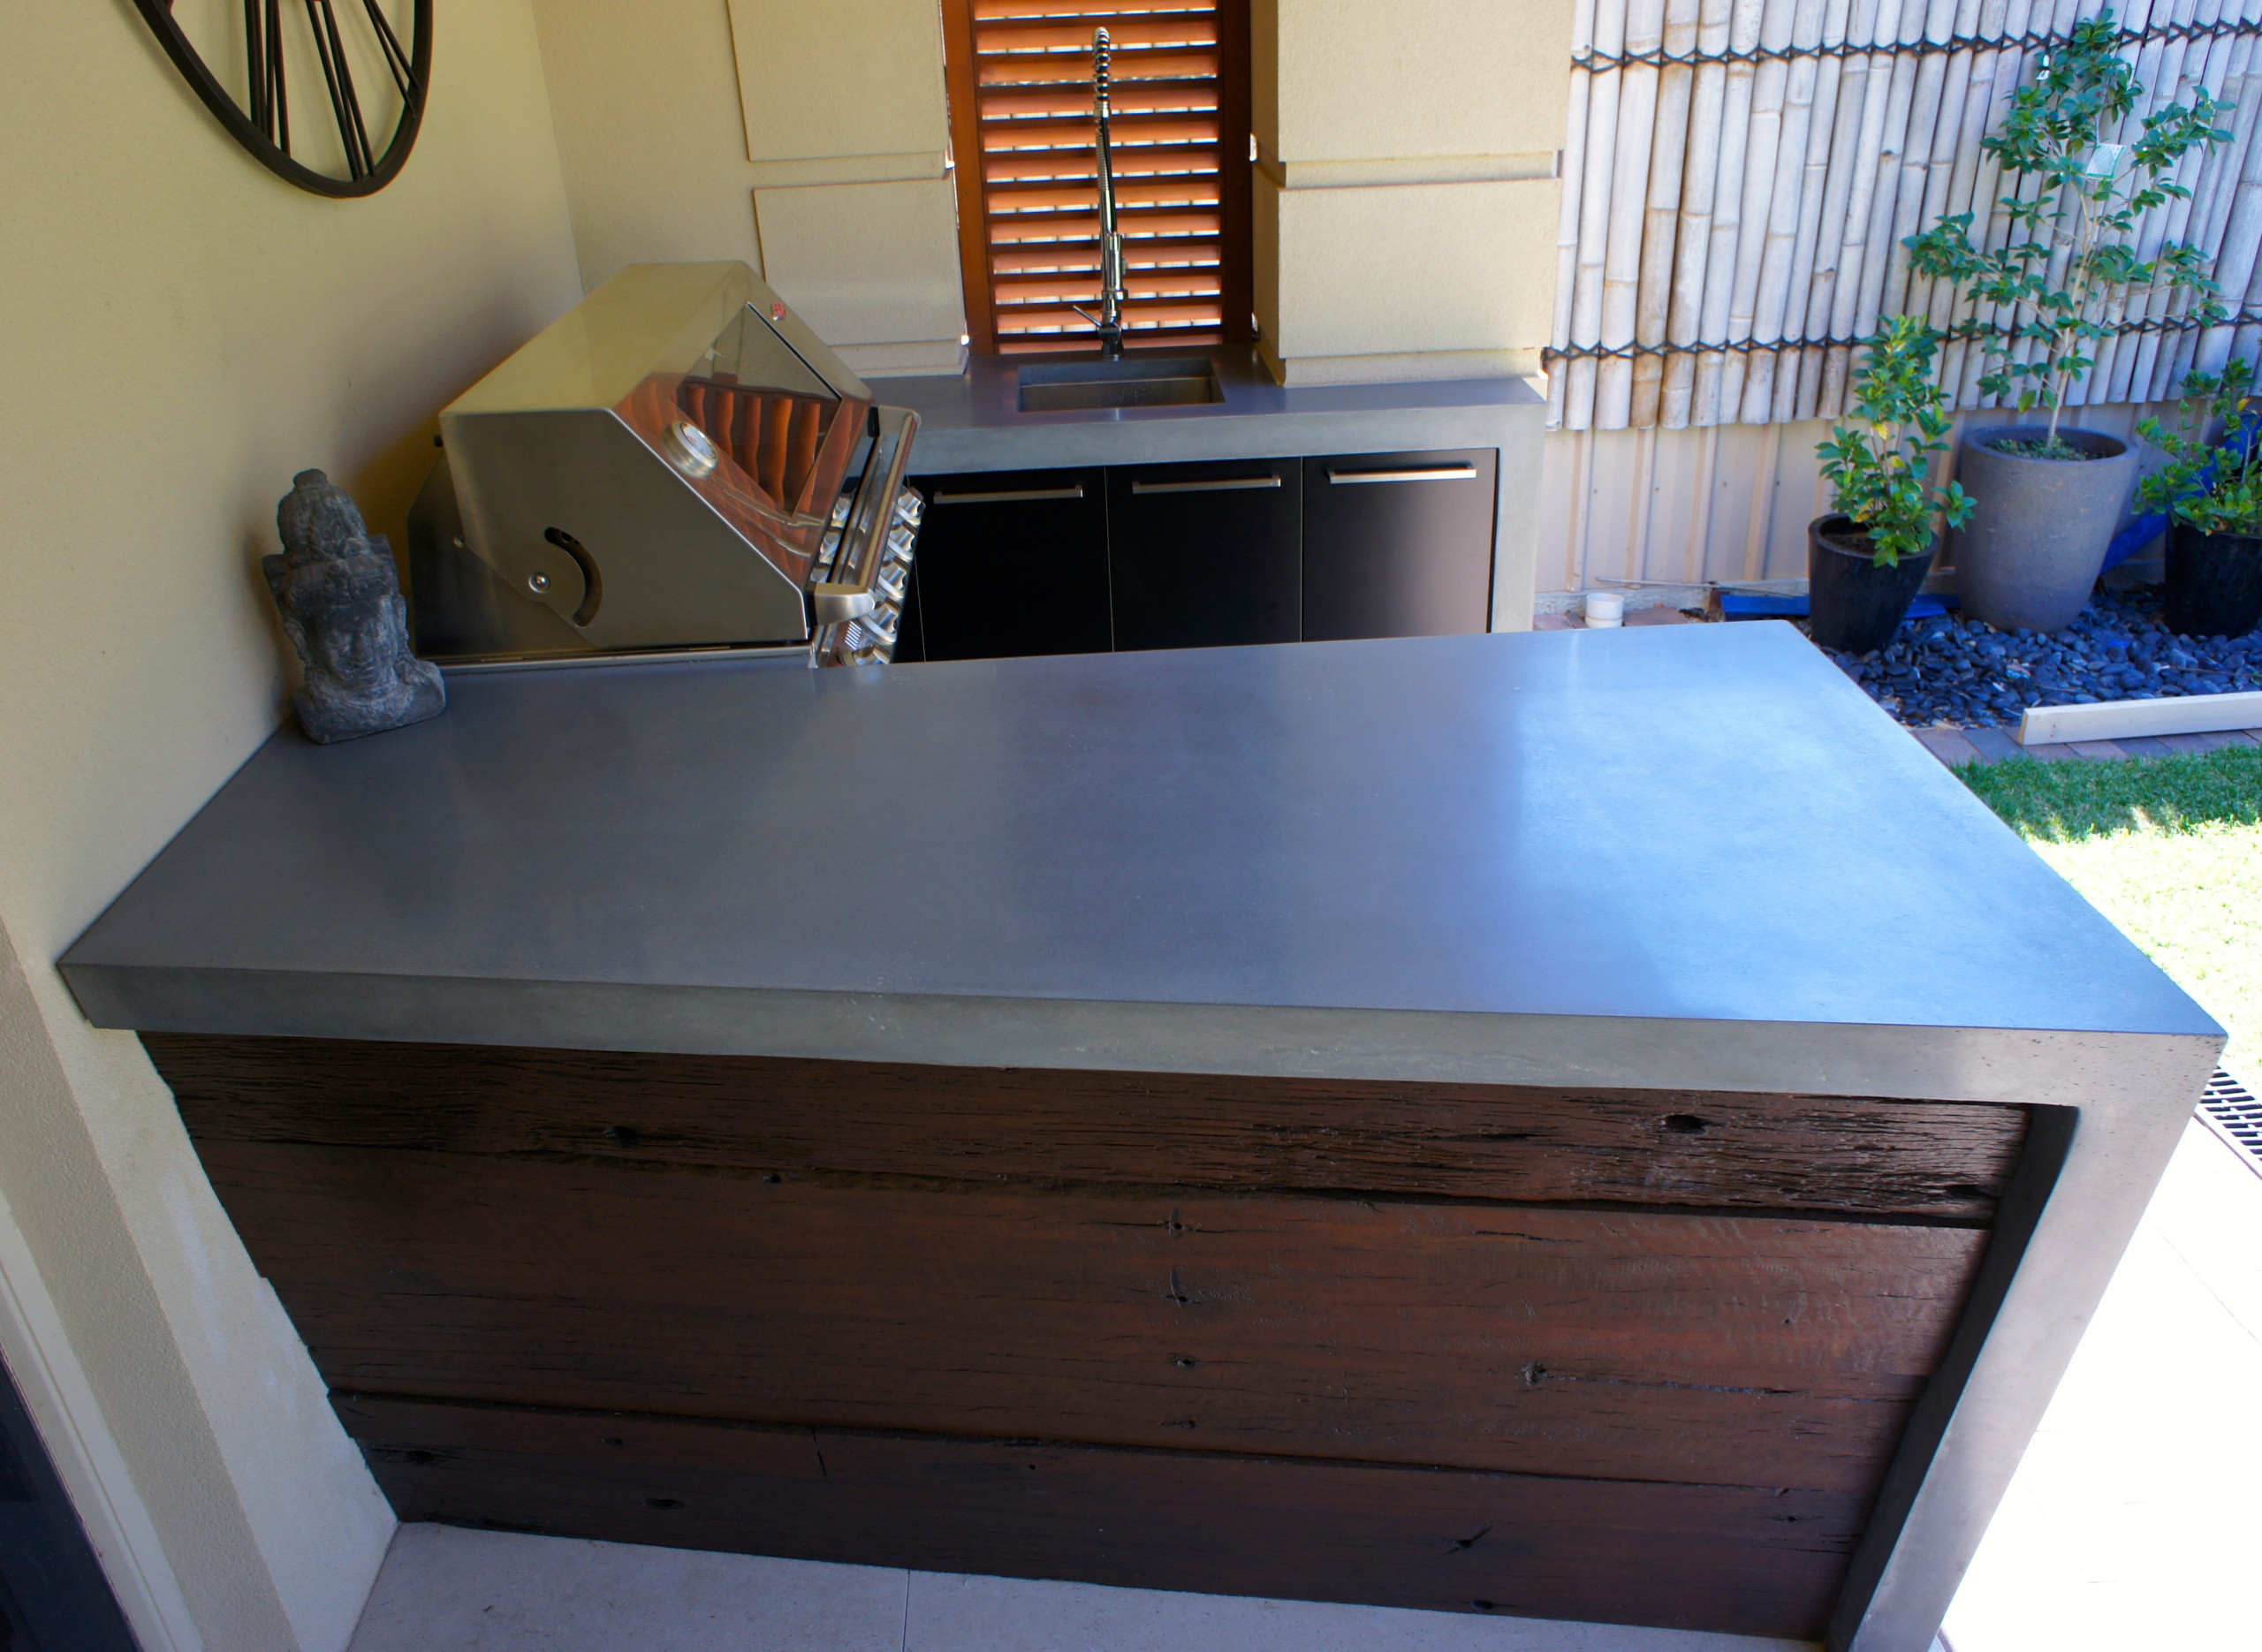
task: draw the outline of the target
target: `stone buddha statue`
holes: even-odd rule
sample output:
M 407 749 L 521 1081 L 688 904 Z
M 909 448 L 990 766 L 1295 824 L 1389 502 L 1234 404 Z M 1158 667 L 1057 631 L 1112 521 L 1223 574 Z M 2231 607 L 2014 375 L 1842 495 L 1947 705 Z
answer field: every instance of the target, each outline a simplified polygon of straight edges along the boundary
M 446 707 L 445 687 L 438 667 L 414 657 L 406 623 L 406 606 L 388 541 L 370 534 L 355 504 L 320 470 L 301 471 L 277 509 L 277 527 L 285 550 L 262 560 L 285 629 L 304 665 L 304 683 L 292 702 L 307 736 L 327 744 L 414 724 L 436 716 Z

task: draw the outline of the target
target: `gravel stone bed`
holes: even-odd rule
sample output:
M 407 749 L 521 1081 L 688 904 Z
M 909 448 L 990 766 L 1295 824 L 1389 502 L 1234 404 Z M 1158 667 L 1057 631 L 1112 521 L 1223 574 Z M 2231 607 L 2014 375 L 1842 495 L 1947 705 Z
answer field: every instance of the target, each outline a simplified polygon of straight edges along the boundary
M 1826 649 L 1834 662 L 1904 725 L 1914 727 L 1992 727 L 2015 722 L 2025 708 L 2245 691 L 2262 686 L 2262 630 L 2235 639 L 2181 637 L 2167 631 L 2160 618 L 2161 587 L 2140 586 L 2117 592 L 2097 591 L 2090 606 L 2062 633 L 1999 632 L 1982 621 L 1950 615 L 1906 621 L 1888 648 L 1861 657 Z

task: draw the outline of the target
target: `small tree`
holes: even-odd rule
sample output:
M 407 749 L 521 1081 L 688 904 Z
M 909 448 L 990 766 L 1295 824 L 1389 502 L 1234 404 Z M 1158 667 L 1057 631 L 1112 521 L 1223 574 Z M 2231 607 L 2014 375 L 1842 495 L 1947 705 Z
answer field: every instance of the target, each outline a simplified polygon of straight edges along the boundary
M 2175 104 L 2145 117 L 2134 142 L 2101 142 L 2132 113 L 2142 90 L 2119 51 L 2121 36 L 2110 11 L 2076 25 L 2069 39 L 2046 55 L 2035 82 L 2015 92 L 2002 128 L 1982 141 L 2008 173 L 2036 181 L 2030 199 L 2017 186 L 1999 203 L 2008 221 L 2008 243 L 1991 251 L 1972 246 L 1970 212 L 1949 216 L 1905 242 L 1917 271 L 1952 283 L 1963 299 L 2002 307 L 2013 323 L 2008 332 L 1974 317 L 1950 328 L 1950 336 L 1977 339 L 1996 368 L 1979 380 L 1983 391 L 2003 398 L 2015 393 L 2020 412 L 2050 410 L 2046 457 L 2081 457 L 2057 442 L 2064 395 L 2094 367 L 2093 345 L 2112 335 L 2101 318 L 2113 289 L 2183 288 L 2205 296 L 2199 314 L 2209 321 L 2220 315 L 2201 251 L 2190 245 L 2165 245 L 2146 259 L 2129 243 L 2144 214 L 2190 191 L 2168 176 L 2187 152 L 2231 138 L 2215 124 L 2230 108 L 2198 88 L 2191 107 Z M 2015 353 L 2023 339 L 2037 346 L 2026 360 Z
M 1917 317 L 1889 317 L 1883 330 L 1864 344 L 1864 353 L 1849 383 L 1855 423 L 1837 423 L 1830 438 L 1818 445 L 1823 477 L 1833 486 L 1833 507 L 1869 537 L 1874 564 L 1894 567 L 1901 556 L 1921 554 L 1932 543 L 1935 519 L 1943 515 L 1949 527 L 1960 527 L 1970 518 L 1974 502 L 1957 482 L 1935 489 L 1929 482 L 1932 456 L 1947 450 L 1948 392 L 1933 383 L 1933 359 L 1941 337 Z

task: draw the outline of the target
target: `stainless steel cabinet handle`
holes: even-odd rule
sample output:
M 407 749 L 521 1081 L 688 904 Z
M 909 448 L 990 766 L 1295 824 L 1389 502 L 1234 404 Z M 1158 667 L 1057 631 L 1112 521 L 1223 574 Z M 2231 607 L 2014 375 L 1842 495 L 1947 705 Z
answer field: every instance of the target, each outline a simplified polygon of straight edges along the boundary
M 1083 485 L 1080 482 L 1066 488 L 1021 490 L 958 493 L 937 492 L 930 502 L 934 505 L 968 504 L 994 503 L 1079 500 L 1085 496 Z
M 1133 481 L 1131 490 L 1134 495 L 1172 494 L 1280 488 L 1283 484 L 1278 474 L 1257 476 L 1174 481 Z
M 1476 474 L 1476 466 L 1469 462 L 1455 465 L 1418 468 L 1343 471 L 1328 468 L 1325 480 L 1332 484 L 1348 484 L 1424 481 L 1473 479 Z

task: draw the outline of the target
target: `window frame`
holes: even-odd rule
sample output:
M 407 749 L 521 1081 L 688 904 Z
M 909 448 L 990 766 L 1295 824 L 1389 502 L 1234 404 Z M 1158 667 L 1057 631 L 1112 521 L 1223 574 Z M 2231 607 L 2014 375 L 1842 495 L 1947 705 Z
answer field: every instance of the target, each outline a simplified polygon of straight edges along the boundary
M 1248 0 L 1217 0 L 1220 345 L 1207 345 L 1177 337 L 1145 343 L 1127 334 L 1126 350 L 1175 350 L 1190 352 L 1245 345 L 1253 335 L 1253 195 L 1250 8 Z M 979 87 L 975 33 L 976 0 L 940 0 L 945 37 L 945 65 L 957 213 L 960 274 L 969 350 L 975 354 L 999 355 L 994 277 L 991 263 L 991 216 L 981 137 Z M 1100 348 L 1096 334 L 1063 333 L 1055 344 L 1036 351 L 1015 350 L 1008 353 L 1090 355 Z M 1097 26 L 1114 16 L 1085 2 L 1084 8 L 1063 12 L 1059 21 Z M 1135 16 L 1145 8 L 1126 5 L 1122 15 Z

